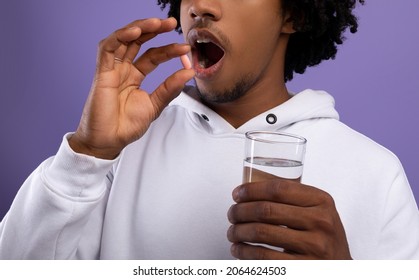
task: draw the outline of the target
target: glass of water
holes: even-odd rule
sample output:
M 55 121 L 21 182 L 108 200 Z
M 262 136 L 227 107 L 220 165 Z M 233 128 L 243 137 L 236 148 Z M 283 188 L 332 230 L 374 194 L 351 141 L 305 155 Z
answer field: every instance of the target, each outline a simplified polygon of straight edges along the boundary
M 299 181 L 300 183 L 303 172 L 303 164 L 307 140 L 301 136 L 280 132 L 258 131 L 250 131 L 245 134 L 245 153 L 243 171 L 243 183 L 260 181 L 265 180 L 281 178 Z

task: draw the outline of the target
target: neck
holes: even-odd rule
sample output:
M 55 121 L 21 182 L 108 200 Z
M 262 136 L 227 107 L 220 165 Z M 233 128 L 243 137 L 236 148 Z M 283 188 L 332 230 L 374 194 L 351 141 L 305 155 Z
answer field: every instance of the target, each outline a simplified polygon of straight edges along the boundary
M 269 83 L 265 85 L 257 85 L 240 98 L 234 101 L 226 103 L 215 103 L 205 104 L 221 116 L 234 127 L 237 128 L 241 126 L 253 118 L 264 112 L 281 104 L 291 98 L 284 83 L 278 83 L 275 87 Z

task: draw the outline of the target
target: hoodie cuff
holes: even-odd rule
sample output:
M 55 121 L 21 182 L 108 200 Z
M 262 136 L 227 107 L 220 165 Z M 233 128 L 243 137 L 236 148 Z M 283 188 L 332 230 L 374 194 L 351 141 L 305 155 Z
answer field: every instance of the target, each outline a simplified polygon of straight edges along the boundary
M 113 165 L 118 161 L 119 157 L 113 160 L 108 160 L 100 159 L 90 156 L 74 152 L 69 145 L 68 139 L 73 134 L 69 133 L 64 136 L 57 154 L 47 162 L 42 171 L 43 179 L 47 186 L 51 190 L 56 193 L 71 199 L 84 200 L 95 200 L 102 196 L 106 188 L 107 175 L 111 170 Z

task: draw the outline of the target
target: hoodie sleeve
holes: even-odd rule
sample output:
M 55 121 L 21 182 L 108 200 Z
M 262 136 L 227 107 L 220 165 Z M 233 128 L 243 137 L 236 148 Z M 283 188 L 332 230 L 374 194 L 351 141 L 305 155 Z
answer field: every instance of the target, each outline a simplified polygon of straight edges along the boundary
M 107 176 L 116 160 L 109 161 L 75 153 L 69 147 L 66 134 L 57 154 L 53 157 L 48 159 L 37 168 L 24 183 L 18 193 L 9 211 L 4 218 L 0 225 L 0 259 L 73 259 L 80 256 L 79 244 L 87 224 L 92 225 L 97 228 L 89 228 L 89 234 L 96 234 L 95 239 L 100 239 L 102 221 L 110 185 L 110 181 Z M 91 258 L 98 256 L 100 242 L 95 242 L 95 246 L 91 247 L 87 255 Z M 94 224 L 89 220 L 95 220 Z
M 419 259 L 419 214 L 416 202 L 405 173 L 399 161 L 398 160 L 399 169 L 387 194 L 387 199 L 382 217 L 381 226 L 381 232 L 378 246 L 379 250 L 378 254 L 378 258 L 397 259 Z

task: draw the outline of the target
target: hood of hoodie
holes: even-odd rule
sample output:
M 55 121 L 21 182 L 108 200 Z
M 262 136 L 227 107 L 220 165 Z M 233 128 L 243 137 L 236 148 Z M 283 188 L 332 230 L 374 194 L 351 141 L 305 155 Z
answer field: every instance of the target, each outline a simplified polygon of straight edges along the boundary
M 264 112 L 253 118 L 238 128 L 237 129 L 232 126 L 224 119 L 211 109 L 193 97 L 197 95 L 192 93 L 197 89 L 193 87 L 187 87 L 176 99 L 171 102 L 170 106 L 179 106 L 185 109 L 197 127 L 201 128 L 212 134 L 239 133 L 241 134 L 251 130 L 281 130 L 295 123 L 307 120 L 321 118 L 326 118 L 339 119 L 339 115 L 335 109 L 335 103 L 334 99 L 331 95 L 324 91 L 308 89 L 298 93 L 292 94 L 292 98 L 280 105 Z

